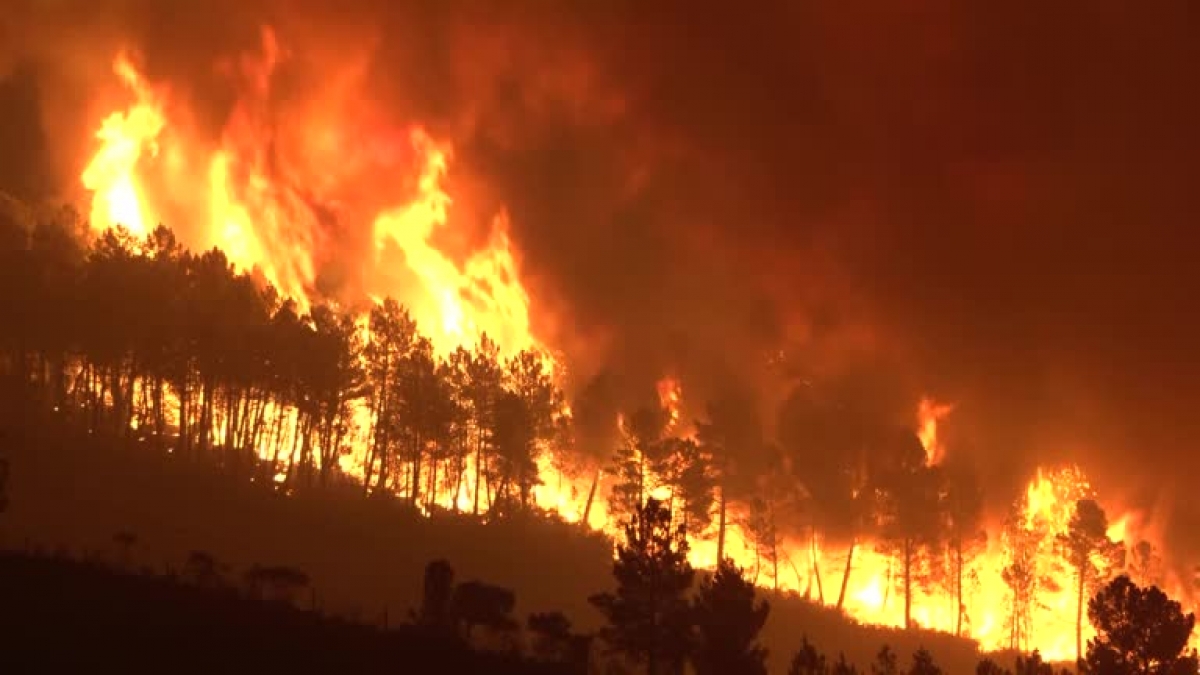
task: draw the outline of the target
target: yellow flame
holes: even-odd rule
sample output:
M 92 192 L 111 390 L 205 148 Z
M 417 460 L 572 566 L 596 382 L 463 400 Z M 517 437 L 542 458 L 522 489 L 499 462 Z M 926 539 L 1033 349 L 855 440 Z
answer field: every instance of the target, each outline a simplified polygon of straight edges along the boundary
M 170 201 L 170 195 L 148 194 L 147 185 L 167 185 L 161 190 L 196 192 L 207 206 L 206 228 L 195 241 L 220 247 L 240 270 L 259 269 L 268 280 L 306 306 L 311 302 L 322 246 L 328 236 L 319 216 L 296 185 L 316 185 L 320 193 L 339 191 L 338 168 L 321 162 L 342 135 L 321 117 L 297 137 L 319 147 L 295 162 L 268 150 L 277 141 L 264 107 L 272 70 L 284 55 L 272 34 L 266 33 L 262 58 L 250 69 L 250 92 L 238 106 L 216 149 L 168 131 L 167 100 L 152 88 L 123 55 L 114 68 L 133 98 L 128 108 L 105 117 L 95 137 L 102 143 L 82 173 L 83 184 L 92 192 L 91 219 L 96 230 L 122 223 L 138 235 L 160 216 L 153 205 Z M 405 280 L 385 274 L 367 275 L 363 294 L 374 302 L 389 294 L 404 302 L 440 352 L 477 342 L 485 332 L 505 350 L 546 349 L 533 334 L 530 297 L 521 281 L 519 261 L 505 212 L 495 215 L 485 244 L 456 258 L 438 247 L 436 234 L 451 229 L 452 200 L 444 187 L 453 152 L 451 147 L 416 127 L 406 136 L 416 175 L 381 189 L 383 208 L 371 207 L 358 224 L 369 226 L 378 268 L 403 267 Z M 1080 470 L 1038 470 L 1022 495 L 1017 524 L 1038 537 L 1038 570 L 1055 579 L 1054 588 L 1042 589 L 1031 644 L 1050 658 L 1074 658 L 1074 634 L 1070 574 L 1054 557 L 1053 536 L 1066 531 L 1074 501 L 1092 490 Z M 724 551 L 760 583 L 836 604 L 849 545 L 790 532 L 776 541 L 774 562 L 745 526 L 751 514 L 743 503 L 729 502 Z M 1001 575 L 1011 553 L 1012 541 L 1002 536 L 1003 518 L 991 518 L 987 545 L 967 566 L 964 633 L 990 649 L 1008 647 L 1007 613 L 1009 591 Z M 891 626 L 903 626 L 903 602 L 895 559 L 865 538 L 855 543 L 843 610 L 859 621 Z M 574 523 L 586 518 L 589 527 L 619 534 L 607 511 L 608 482 L 596 467 L 572 476 L 559 469 L 553 449 L 537 458 L 542 484 L 533 491 L 536 504 Z M 953 632 L 958 622 L 957 596 L 943 582 L 913 589 L 913 617 L 919 625 Z M 919 436 L 931 465 L 940 462 L 947 452 L 937 426 L 953 409 L 930 398 L 921 401 L 917 414 Z M 152 161 L 166 142 L 167 157 L 202 157 L 203 186 L 171 184 L 177 173 Z M 355 451 L 338 459 L 342 470 L 362 476 L 370 411 L 356 408 L 354 429 L 347 442 Z M 658 382 L 659 403 L 669 412 L 671 433 L 682 434 L 682 386 L 672 377 Z M 692 534 L 691 561 L 700 567 L 716 564 L 716 524 Z M 471 509 L 472 465 L 458 491 L 440 490 L 433 502 L 446 508 Z M 294 425 L 285 423 L 266 433 L 258 454 L 270 461 L 273 447 L 288 447 Z M 1139 535 L 1127 512 L 1108 504 L 1113 520 L 1109 532 L 1113 539 Z M 654 481 L 655 494 L 670 500 L 670 492 Z M 309 166 L 328 168 L 328 173 L 306 171 Z M 945 565 L 944 553 L 932 563 Z M 276 408 L 274 414 L 295 415 Z
M 137 171 L 143 157 L 156 157 L 159 150 L 157 138 L 165 125 L 162 103 L 145 83 L 126 55 L 120 54 L 114 62 L 114 71 L 135 96 L 136 102 L 127 110 L 114 112 L 104 119 L 95 136 L 102 144 L 81 175 L 82 184 L 95 195 L 89 217 L 91 225 L 95 230 L 102 230 L 121 224 L 136 236 L 144 236 L 147 231 L 146 215 L 143 209 L 143 195 L 138 183 Z
M 674 430 L 678 425 L 681 418 L 682 384 L 674 377 L 664 377 L 658 381 L 656 385 L 660 406 L 668 415 L 667 430 Z
M 926 452 L 928 464 L 935 465 L 941 462 L 945 455 L 945 449 L 938 439 L 938 423 L 953 411 L 953 405 L 945 404 L 939 404 L 931 398 L 924 397 L 919 400 L 918 413 L 918 430 L 920 441 Z

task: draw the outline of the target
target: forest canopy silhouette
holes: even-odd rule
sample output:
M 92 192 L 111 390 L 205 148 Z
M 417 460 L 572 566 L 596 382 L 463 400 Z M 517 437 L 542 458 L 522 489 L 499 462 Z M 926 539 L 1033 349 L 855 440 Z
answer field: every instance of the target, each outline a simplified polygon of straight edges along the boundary
M 332 489 L 397 500 L 418 514 L 459 513 L 487 521 L 538 513 L 582 523 L 625 522 L 638 515 L 648 499 L 665 498 L 687 544 L 714 547 L 716 561 L 731 556 L 735 533 L 754 581 L 779 593 L 786 588 L 839 610 L 856 608 L 864 560 L 885 563 L 898 625 L 914 629 L 936 598 L 951 598 L 957 607 L 938 627 L 958 635 L 973 634 L 968 600 L 988 539 L 982 510 L 984 485 L 970 463 L 955 457 L 934 461 L 933 443 L 895 411 L 898 398 L 853 378 L 797 385 L 778 410 L 778 439 L 770 438 L 753 402 L 732 396 L 712 401 L 692 436 L 684 431 L 670 398 L 620 411 L 609 427 L 595 420 L 611 414 L 601 380 L 568 402 L 545 354 L 530 350 L 505 356 L 485 337 L 477 347 L 438 354 L 403 306 L 382 298 L 365 317 L 319 303 L 302 313 L 261 277 L 237 272 L 218 249 L 197 255 L 181 247 L 164 226 L 139 239 L 117 227 L 91 240 L 72 209 L 32 209 L 10 199 L 3 224 L 3 262 L 11 274 L 2 309 L 21 319 L 4 337 L 3 373 L 10 407 L 21 419 L 48 420 L 151 453 L 163 453 L 287 495 Z M 1081 608 L 1096 587 L 1128 566 L 1147 584 L 1166 579 L 1153 545 L 1113 541 L 1104 512 L 1081 475 L 1065 473 L 1044 484 L 1063 510 L 1038 514 L 1028 494 L 1004 529 L 999 577 L 1009 592 L 1000 616 L 1009 635 L 992 643 L 1023 649 L 1037 645 L 1036 618 L 1046 593 L 1065 594 L 1080 608 L 1073 618 L 1074 653 L 1082 658 L 1084 638 L 1092 633 Z M 543 501 L 566 476 L 585 488 L 568 507 Z M 830 548 L 845 557 L 831 570 L 815 552 Z M 1054 587 L 1054 576 L 1079 579 L 1071 592 Z

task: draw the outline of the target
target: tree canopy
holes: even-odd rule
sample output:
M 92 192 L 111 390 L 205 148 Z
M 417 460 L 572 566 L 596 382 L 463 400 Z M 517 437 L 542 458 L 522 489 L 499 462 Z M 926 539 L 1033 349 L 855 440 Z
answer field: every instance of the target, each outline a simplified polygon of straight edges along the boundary
M 1113 580 L 1088 602 L 1088 617 L 1097 632 L 1097 636 L 1088 642 L 1085 662 L 1089 672 L 1107 675 L 1179 675 L 1196 673 L 1199 666 L 1196 651 L 1187 648 L 1195 620 L 1194 613 L 1183 613 L 1179 602 L 1170 599 L 1157 587 L 1141 588 L 1131 581 L 1128 576 L 1122 575 Z
M 600 636 L 616 651 L 645 666 L 650 675 L 679 672 L 691 648 L 691 612 L 686 595 L 693 582 L 694 572 L 687 559 L 688 545 L 682 528 L 672 526 L 671 512 L 660 502 L 651 498 L 633 515 L 625 526 L 625 542 L 618 546 L 613 572 L 617 585 L 616 592 L 594 595 L 591 600 L 608 621 Z

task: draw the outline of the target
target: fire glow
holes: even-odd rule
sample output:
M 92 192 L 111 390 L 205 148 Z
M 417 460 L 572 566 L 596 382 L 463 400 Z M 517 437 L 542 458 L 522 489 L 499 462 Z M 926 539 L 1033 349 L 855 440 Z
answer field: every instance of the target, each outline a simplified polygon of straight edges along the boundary
M 352 201 L 359 183 L 379 169 L 382 195 L 397 195 L 373 213 L 351 203 L 343 215 L 369 233 L 371 260 L 364 262 L 360 300 L 389 296 L 404 303 L 439 354 L 476 345 L 485 333 L 507 353 L 529 348 L 543 354 L 552 371 L 559 366 L 533 331 L 530 295 L 521 281 L 519 260 L 504 211 L 494 215 L 482 244 L 460 256 L 449 256 L 436 242 L 450 224 L 454 201 L 444 186 L 454 149 L 417 126 L 387 136 L 405 159 L 374 165 L 367 159 L 330 162 L 330 149 L 353 145 L 342 128 L 331 128 L 326 115 L 316 114 L 298 133 L 286 134 L 273 127 L 267 109 L 272 73 L 286 55 L 270 31 L 264 31 L 261 55 L 242 63 L 243 94 L 215 145 L 189 137 L 186 129 L 172 127 L 174 101 L 167 88 L 147 82 L 127 54 L 116 58 L 114 72 L 128 92 L 129 104 L 100 121 L 95 152 L 81 174 L 82 185 L 91 194 L 90 225 L 98 232 L 119 225 L 141 238 L 182 204 L 201 221 L 184 242 L 193 247 L 219 247 L 239 270 L 254 271 L 306 309 L 317 299 L 323 246 L 336 231 L 316 204 Z M 1073 577 L 1054 550 L 1057 537 L 1066 533 L 1074 501 L 1092 494 L 1083 472 L 1069 469 L 1038 471 L 1010 514 L 987 514 L 988 539 L 965 573 L 963 633 L 987 648 L 1038 648 L 1049 658 L 1075 658 Z M 820 581 L 848 576 L 844 611 L 858 621 L 891 626 L 904 625 L 903 600 L 897 597 L 894 561 L 869 542 L 859 543 L 847 570 L 845 544 L 819 539 L 782 540 L 775 565 L 766 567 L 740 524 L 750 516 L 743 504 L 730 503 L 724 549 L 762 585 L 805 595 L 832 606 L 836 598 Z M 549 455 L 541 456 L 538 467 L 543 481 L 534 494 L 538 505 L 570 521 L 615 533 L 603 500 L 594 496 L 599 467 L 580 480 L 563 474 Z M 1004 573 L 1012 564 L 1018 538 L 1032 553 L 1037 574 L 1051 581 L 1039 589 L 1038 603 L 1020 620 L 1034 629 L 1022 630 L 1009 610 L 1014 604 Z M 960 628 L 956 594 L 936 584 L 915 589 L 913 617 L 920 626 L 953 633 Z M 922 398 L 914 422 L 930 466 L 940 464 L 950 451 L 938 426 L 952 415 L 953 405 Z M 690 435 L 694 431 L 684 415 L 684 388 L 677 378 L 663 378 L 657 392 L 672 435 Z M 1105 504 L 1111 519 L 1110 537 L 1128 543 L 1153 538 L 1139 514 Z M 692 562 L 710 568 L 717 561 L 715 526 L 693 534 Z M 350 441 L 356 451 L 340 458 L 345 471 L 361 476 L 365 469 L 365 422 Z M 448 508 L 469 508 L 470 468 L 456 492 L 437 495 L 436 504 Z M 258 448 L 267 460 L 290 442 L 286 423 Z M 1186 596 L 1180 579 L 1164 578 L 1169 592 Z M 284 151 L 276 147 L 291 140 L 297 143 Z

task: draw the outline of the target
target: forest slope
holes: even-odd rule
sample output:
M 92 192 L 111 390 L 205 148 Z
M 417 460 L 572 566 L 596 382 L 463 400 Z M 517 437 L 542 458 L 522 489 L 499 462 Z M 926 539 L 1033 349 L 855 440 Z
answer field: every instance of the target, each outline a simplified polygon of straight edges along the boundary
M 458 580 L 480 579 L 516 590 L 518 618 L 535 611 L 562 610 L 579 630 L 596 629 L 600 617 L 587 602 L 588 595 L 611 587 L 609 541 L 571 525 L 536 516 L 507 518 L 483 525 L 469 516 L 424 518 L 398 502 L 364 498 L 358 490 L 322 491 L 287 497 L 254 484 L 240 484 L 206 467 L 137 447 L 121 448 L 50 425 L 8 442 L 13 468 L 10 509 L 0 521 L 0 541 L 14 549 L 29 545 L 62 546 L 71 552 L 119 560 L 123 554 L 113 534 L 126 531 L 137 537 L 128 555 L 133 562 L 160 570 L 179 567 L 192 550 L 206 550 L 227 567 L 231 579 L 255 563 L 292 565 L 303 570 L 313 579 L 314 597 L 306 599 L 328 613 L 378 625 L 401 623 L 419 602 L 424 565 L 438 556 L 452 561 Z M 865 665 L 885 642 L 905 658 L 921 645 L 931 650 L 948 672 L 969 672 L 978 657 L 973 643 L 940 633 L 912 632 L 858 625 L 834 611 L 794 597 L 771 598 L 773 608 L 762 638 L 771 651 L 772 672 L 783 672 L 803 634 L 829 654 L 845 653 L 850 660 Z

